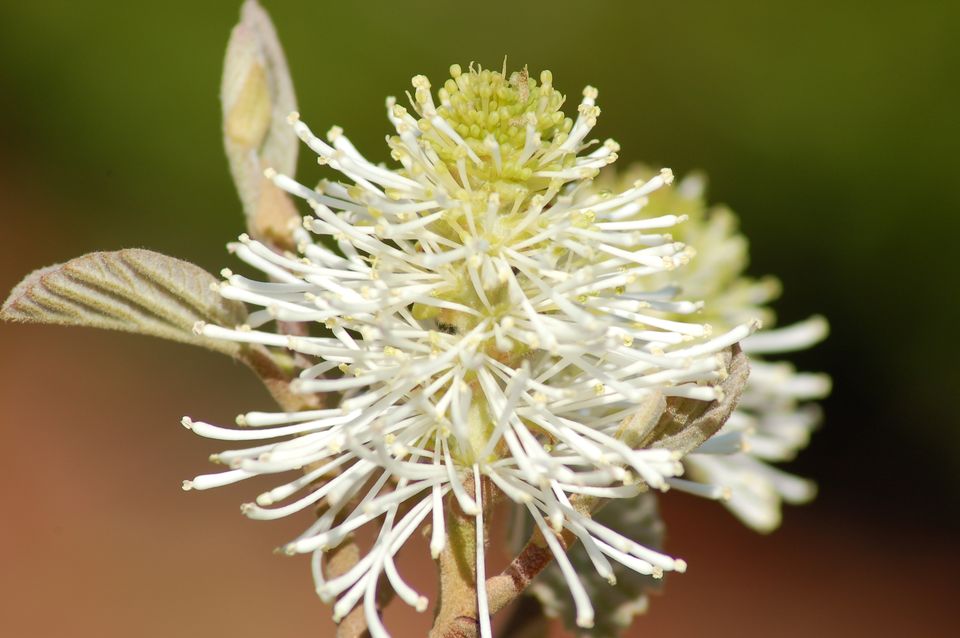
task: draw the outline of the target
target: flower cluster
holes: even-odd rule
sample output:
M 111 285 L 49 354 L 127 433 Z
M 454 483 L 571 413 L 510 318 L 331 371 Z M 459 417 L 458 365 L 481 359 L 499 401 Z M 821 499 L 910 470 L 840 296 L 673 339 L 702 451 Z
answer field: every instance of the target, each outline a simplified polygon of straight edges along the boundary
M 396 134 L 387 139 L 396 169 L 368 162 L 337 127 L 319 138 L 294 113 L 289 120 L 300 138 L 340 178 L 309 187 L 269 170 L 273 184 L 308 203 L 313 213 L 292 231 L 299 253 L 285 255 L 245 236 L 229 250 L 269 279 L 259 282 L 225 270 L 219 292 L 259 308 L 244 326 L 197 325 L 204 336 L 288 349 L 307 363 L 290 390 L 326 400 L 321 409 L 284 413 L 247 413 L 230 429 L 184 418 L 184 425 L 210 439 L 253 442 L 253 447 L 222 452 L 213 458 L 230 469 L 184 482 L 187 489 L 207 489 L 266 474 L 297 473 L 241 508 L 252 519 L 269 520 L 313 509 L 320 515 L 285 551 L 312 554 L 317 593 L 334 605 L 337 620 L 361 604 L 372 636 L 386 636 L 375 605 L 379 580 L 384 576 L 401 599 L 422 611 L 427 600 L 401 579 L 393 559 L 413 532 L 429 520 L 433 556 L 446 547 L 445 510 L 453 507 L 476 520 L 476 573 L 481 634 L 490 636 L 485 583 L 483 520 L 492 493 L 524 507 L 549 546 L 574 600 L 578 625 L 591 626 L 592 604 L 557 535 L 563 529 L 581 542 L 598 574 L 612 580 L 611 560 L 650 576 L 684 569 L 685 564 L 599 524 L 577 505 L 582 498 L 627 499 L 644 490 L 674 487 L 711 496 L 729 486 L 734 509 L 751 520 L 755 459 L 741 452 L 748 441 L 761 458 L 775 458 L 800 445 L 791 401 L 811 393 L 800 376 L 784 386 L 780 366 L 761 367 L 752 402 L 719 434 L 686 458 L 650 440 L 667 396 L 709 402 L 721 399 L 728 349 L 747 338 L 759 324 L 755 306 L 765 300 L 762 286 L 736 286 L 718 297 L 709 270 L 688 264 L 694 252 L 678 239 L 686 216 L 654 203 L 674 178 L 666 168 L 608 190 L 595 181 L 601 169 L 617 160 L 618 145 L 588 140 L 599 114 L 596 89 L 585 88 L 575 120 L 566 117 L 549 71 L 538 76 L 455 66 L 435 96 L 426 77 L 414 77 L 410 111 L 389 98 L 386 112 Z M 378 540 L 352 569 L 333 579 L 324 574 L 323 555 L 367 524 L 379 524 Z M 711 256 L 715 216 L 687 238 L 702 254 L 724 261 L 729 232 Z M 760 334 L 752 342 L 758 351 L 802 340 L 812 329 Z M 759 465 L 778 496 L 796 496 L 789 482 Z M 280 329 L 291 322 L 309 327 L 293 335 Z M 706 486 L 679 477 L 685 469 Z M 768 411 L 770 393 L 783 399 Z
M 685 176 L 674 187 L 651 194 L 643 213 L 649 216 L 668 212 L 685 215 L 686 221 L 674 230 L 674 235 L 697 254 L 686 267 L 663 276 L 662 285 L 677 285 L 686 297 L 703 301 L 704 307 L 698 316 L 718 330 L 728 330 L 750 319 L 761 319 L 765 328 L 740 343 L 750 357 L 751 375 L 737 409 L 714 438 L 684 458 L 685 476 L 701 484 L 690 491 L 722 501 L 742 522 L 759 531 L 770 531 L 779 525 L 781 502 L 797 504 L 809 501 L 815 494 L 815 484 L 772 467 L 769 463 L 791 461 L 807 443 L 821 416 L 818 406 L 810 401 L 829 395 L 831 384 L 828 375 L 797 372 L 790 363 L 766 361 L 764 357 L 808 348 L 826 337 L 828 327 L 825 318 L 817 316 L 784 328 L 771 329 L 776 319 L 767 305 L 780 294 L 780 283 L 770 276 L 756 281 L 743 275 L 749 258 L 746 238 L 738 232 L 736 214 L 722 206 L 708 208 L 704 194 L 705 180 L 700 174 Z M 621 175 L 606 170 L 597 181 L 597 189 L 609 189 L 656 174 L 644 166 L 634 166 Z

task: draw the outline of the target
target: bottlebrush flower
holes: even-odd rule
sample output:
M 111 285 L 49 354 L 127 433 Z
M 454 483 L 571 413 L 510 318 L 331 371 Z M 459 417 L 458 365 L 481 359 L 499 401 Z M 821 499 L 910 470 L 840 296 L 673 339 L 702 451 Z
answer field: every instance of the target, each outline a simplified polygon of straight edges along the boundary
M 771 463 L 793 460 L 799 450 L 805 447 L 820 418 L 819 406 L 811 402 L 830 393 L 830 378 L 823 374 L 798 372 L 791 364 L 781 361 L 766 361 L 764 357 L 808 348 L 823 339 L 829 330 L 825 318 L 816 316 L 785 328 L 761 330 L 743 341 L 742 346 L 751 357 L 751 373 L 739 405 L 718 434 L 684 458 L 686 479 L 671 479 L 672 484 L 720 501 L 745 523 L 758 531 L 770 531 L 780 524 L 782 502 L 797 504 L 810 500 L 815 494 L 815 484 L 773 467 Z M 718 330 L 727 330 L 754 317 L 767 326 L 772 326 L 775 318 L 768 304 L 780 294 L 780 283 L 770 276 L 757 280 L 744 276 L 748 260 L 748 240 L 738 231 L 736 215 L 725 207 L 707 207 L 704 195 L 705 179 L 694 173 L 668 188 L 651 195 L 643 214 L 681 213 L 688 218 L 673 234 L 697 254 L 688 266 L 660 277 L 663 285 L 677 285 L 685 298 L 703 300 L 700 318 Z M 596 189 L 608 189 L 652 176 L 656 172 L 637 165 L 618 177 L 611 171 L 598 178 Z
M 194 478 L 184 488 L 208 489 L 264 474 L 300 473 L 242 508 L 253 519 L 273 519 L 316 508 L 320 518 L 283 549 L 290 554 L 311 553 L 318 594 L 334 604 L 338 620 L 360 603 L 372 636 L 386 635 L 375 606 L 378 581 L 384 575 L 401 599 L 422 611 L 427 602 L 398 575 L 393 556 L 416 529 L 429 520 L 433 555 L 445 547 L 445 509 L 454 506 L 476 519 L 477 588 L 481 634 L 490 636 L 485 586 L 483 520 L 491 493 L 525 506 L 552 551 L 576 604 L 578 625 L 592 625 L 593 608 L 555 533 L 566 528 L 582 543 L 598 573 L 612 578 L 611 559 L 646 575 L 683 570 L 685 563 L 643 546 L 597 523 L 575 506 L 577 497 L 628 498 L 649 487 L 665 489 L 683 470 L 679 454 L 646 441 L 662 411 L 664 396 L 714 402 L 727 371 L 723 351 L 750 334 L 756 324 L 749 320 L 714 334 L 698 315 L 701 304 L 677 299 L 674 279 L 690 259 L 690 251 L 668 234 L 684 218 L 672 213 L 647 214 L 648 198 L 673 180 L 668 169 L 607 194 L 593 191 L 593 178 L 617 157 L 617 144 L 588 141 L 599 114 L 595 88 L 585 88 L 576 119 L 567 118 L 548 71 L 535 80 L 524 71 L 510 73 L 455 66 L 435 99 L 426 77 L 413 78 L 412 112 L 388 98 L 387 115 L 396 132 L 387 140 L 396 169 L 369 162 L 336 127 L 321 140 L 295 114 L 289 118 L 300 139 L 340 176 L 311 188 L 270 170 L 268 175 L 278 187 L 306 201 L 314 213 L 293 231 L 299 254 L 282 254 L 244 236 L 229 250 L 270 279 L 261 282 L 225 271 L 221 295 L 259 307 L 245 326 L 197 325 L 204 336 L 288 349 L 310 363 L 290 388 L 295 392 L 326 397 L 326 408 L 295 413 L 248 413 L 238 418 L 238 430 L 184 419 L 193 432 L 213 439 L 256 442 L 252 448 L 226 451 L 214 457 L 231 469 Z M 381 525 L 376 545 L 345 575 L 327 579 L 322 556 L 362 526 L 377 522 Z M 293 336 L 269 327 L 272 321 L 309 325 L 309 332 Z

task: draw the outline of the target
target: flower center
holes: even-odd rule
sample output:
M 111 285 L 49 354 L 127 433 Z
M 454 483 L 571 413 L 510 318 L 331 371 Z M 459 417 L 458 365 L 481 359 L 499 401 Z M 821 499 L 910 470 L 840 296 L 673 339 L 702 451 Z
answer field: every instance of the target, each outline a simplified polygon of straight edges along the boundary
M 498 193 L 502 206 L 508 206 L 548 187 L 550 179 L 537 173 L 564 168 L 575 159 L 574 154 L 560 153 L 548 164 L 539 161 L 543 151 L 561 145 L 573 127 L 573 121 L 562 113 L 565 96 L 553 88 L 551 71 L 542 71 L 539 84 L 525 69 L 510 74 L 471 66 L 465 73 L 458 64 L 450 68 L 450 77 L 437 93 L 441 104 L 434 104 L 429 81 L 424 75 L 412 78 L 415 91 L 413 106 L 420 118 L 417 122 L 422 147 L 435 154 L 461 188 L 460 199 L 477 198 L 482 201 L 491 193 Z

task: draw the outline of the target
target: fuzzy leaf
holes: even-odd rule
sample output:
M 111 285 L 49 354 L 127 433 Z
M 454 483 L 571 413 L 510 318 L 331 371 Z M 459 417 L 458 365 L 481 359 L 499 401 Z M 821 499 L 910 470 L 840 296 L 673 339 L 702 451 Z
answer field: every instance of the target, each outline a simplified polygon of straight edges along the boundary
M 550 564 L 531 585 L 528 592 L 539 600 L 547 616 L 561 619 L 568 631 L 585 638 L 615 638 L 632 623 L 634 616 L 645 613 L 648 605 L 647 592 L 661 588 L 662 580 L 639 574 L 615 561 L 610 561 L 617 581 L 613 586 L 598 575 L 582 545 L 578 543 L 571 548 L 568 555 L 583 584 L 595 610 L 594 628 L 584 629 L 576 626 L 576 610 L 563 577 L 555 562 Z M 594 518 L 604 525 L 648 547 L 656 549 L 661 546 L 665 527 L 658 514 L 656 496 L 651 493 L 644 493 L 635 498 L 613 500 L 597 512 Z
M 240 348 L 239 344 L 205 338 L 192 332 L 195 322 L 202 321 L 228 326 L 244 324 L 247 312 L 242 304 L 224 299 L 210 287 L 217 280 L 204 270 L 190 263 L 147 250 L 129 249 L 115 252 L 92 253 L 64 263 L 37 270 L 24 279 L 12 292 L 0 311 L 0 320 L 94 327 L 150 335 L 201 346 L 235 356 Z
M 299 214 L 287 195 L 275 187 L 263 174 L 267 167 L 292 177 L 295 173 L 299 140 L 285 118 L 297 108 L 294 89 L 283 51 L 269 16 L 255 0 L 247 0 L 242 7 L 240 22 L 234 27 L 227 47 L 221 84 L 221 96 L 224 143 L 233 178 L 242 202 L 250 234 L 258 239 L 281 245 L 288 245 L 290 224 L 299 219 Z

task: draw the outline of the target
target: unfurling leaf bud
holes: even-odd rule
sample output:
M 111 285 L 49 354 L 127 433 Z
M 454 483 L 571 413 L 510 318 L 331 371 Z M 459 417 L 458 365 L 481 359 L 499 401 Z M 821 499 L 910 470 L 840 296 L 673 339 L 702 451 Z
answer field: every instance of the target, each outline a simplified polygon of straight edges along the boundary
M 295 171 L 298 143 L 294 132 L 286 122 L 286 116 L 296 110 L 296 100 L 286 60 L 269 16 L 255 0 L 249 0 L 243 4 L 240 21 L 233 29 L 227 49 L 221 86 L 224 143 L 233 178 L 241 199 L 250 233 L 255 238 L 286 247 L 290 245 L 290 228 L 298 213 L 289 198 L 273 186 L 263 175 L 265 169 L 270 168 L 291 176 Z

